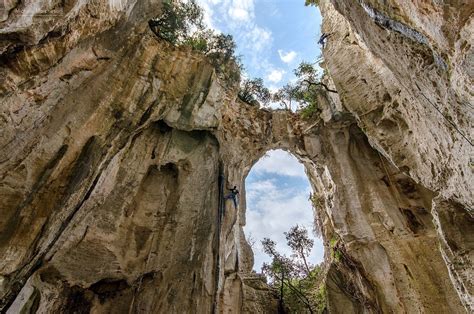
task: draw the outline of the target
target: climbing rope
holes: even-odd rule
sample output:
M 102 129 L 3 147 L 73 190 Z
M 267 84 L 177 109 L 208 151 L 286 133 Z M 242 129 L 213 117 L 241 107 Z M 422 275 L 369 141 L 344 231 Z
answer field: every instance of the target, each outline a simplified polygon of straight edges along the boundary
M 428 103 L 432 105 L 435 109 L 443 118 L 446 121 L 466 140 L 471 146 L 474 146 L 474 145 L 467 137 L 459 128 L 454 122 L 447 118 L 435 104 L 423 93 L 417 83 L 415 83 L 420 93 L 428 102 Z M 401 83 L 405 88 L 406 89 L 408 90 L 404 84 L 402 83 Z
M 395 190 L 394 195 L 397 203 L 397 207 L 400 208 L 401 201 L 400 200 L 398 197 L 398 190 L 395 185 L 394 185 L 390 175 L 386 167 L 382 157 L 379 151 L 377 151 L 377 153 L 381 162 L 382 166 L 387 177 L 389 182 L 390 186 L 391 189 L 395 188 Z

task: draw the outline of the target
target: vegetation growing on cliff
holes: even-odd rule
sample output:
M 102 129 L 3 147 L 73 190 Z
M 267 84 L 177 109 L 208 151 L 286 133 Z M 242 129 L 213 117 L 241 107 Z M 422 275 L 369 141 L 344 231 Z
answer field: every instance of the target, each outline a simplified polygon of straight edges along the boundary
M 272 98 L 272 94 L 270 93 L 269 89 L 265 87 L 262 78 L 255 78 L 253 79 L 244 79 L 241 83 L 239 92 L 238 97 L 243 101 L 250 104 L 258 104 L 258 102 L 265 106 L 270 102 Z
M 305 0 L 305 6 L 319 6 L 319 0 Z
M 186 42 L 192 35 L 195 30 L 203 30 L 204 28 L 202 9 L 198 6 L 195 0 L 185 1 L 164 0 L 161 15 L 149 21 L 149 26 L 157 36 L 169 42 L 174 45 L 180 45 Z
M 206 27 L 203 21 L 203 9 L 193 0 L 186 1 L 174 0 L 164 0 L 161 15 L 149 21 L 149 25 L 152 31 L 160 38 L 176 46 L 187 46 L 207 56 L 209 60 L 215 68 L 217 72 L 232 84 L 240 80 L 240 74 L 242 67 L 239 58 L 235 54 L 236 45 L 233 39 L 232 35 L 218 33 Z
M 272 93 L 265 87 L 262 78 L 251 79 L 247 79 L 241 82 L 240 89 L 238 96 L 243 101 L 253 105 L 259 103 L 266 106 L 273 102 L 280 105 L 287 110 L 293 110 L 294 106 L 303 119 L 309 119 L 320 113 L 321 109 L 317 102 L 317 93 L 323 88 L 327 91 L 335 92 L 327 87 L 324 83 L 321 82 L 321 78 L 314 64 L 306 62 L 302 62 L 294 72 L 298 80 L 294 83 L 289 83 Z
M 297 104 L 297 110 L 303 119 L 307 119 L 312 118 L 321 111 L 320 107 L 317 102 L 317 93 L 320 92 L 322 87 L 330 91 L 325 84 L 321 82 L 321 78 L 317 69 L 314 63 L 302 62 L 294 71 L 297 81 L 294 83 L 290 83 L 277 90 L 273 95 L 273 101 L 281 104 L 286 109 L 291 110 L 293 104 Z
M 321 265 L 312 265 L 307 262 L 307 258 L 313 246 L 314 242 L 308 236 L 308 231 L 303 227 L 296 225 L 287 232 L 284 233 L 288 244 L 293 253 L 290 257 L 285 256 L 277 251 L 275 242 L 267 238 L 262 241 L 264 252 L 272 258 L 272 262 L 268 264 L 264 263 L 262 270 L 264 274 L 268 277 L 271 285 L 279 292 L 280 298 L 280 303 L 279 307 L 282 312 L 301 313 L 305 312 L 314 313 L 322 313 L 326 307 L 326 295 L 325 286 L 323 280 L 324 277 Z
M 176 46 L 186 46 L 207 56 L 209 60 L 220 75 L 232 85 L 239 81 L 241 72 L 243 68 L 240 62 L 240 58 L 236 56 L 236 45 L 231 35 L 218 33 L 206 27 L 203 21 L 203 9 L 193 0 L 186 1 L 178 0 L 164 0 L 161 15 L 149 21 L 150 28 L 160 38 Z M 246 79 L 241 82 L 238 96 L 241 100 L 250 104 L 267 106 L 273 102 L 281 105 L 288 110 L 292 110 L 294 104 L 303 119 L 312 119 L 321 111 L 316 101 L 318 92 L 323 88 L 329 92 L 335 92 L 322 83 L 318 71 L 313 63 L 303 62 L 293 71 L 298 80 L 294 83 L 289 83 L 273 93 L 266 88 L 261 78 Z M 305 5 L 318 5 L 318 0 L 307 0 Z

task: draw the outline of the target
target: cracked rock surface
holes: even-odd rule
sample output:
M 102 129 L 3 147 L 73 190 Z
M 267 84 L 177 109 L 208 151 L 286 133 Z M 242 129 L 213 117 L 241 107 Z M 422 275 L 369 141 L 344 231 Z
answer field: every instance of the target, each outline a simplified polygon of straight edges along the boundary
M 237 100 L 237 86 L 218 75 L 206 58 L 186 48 L 177 48 L 158 40 L 148 28 L 147 20 L 159 13 L 161 1 L 111 1 L 73 0 L 69 1 L 6 1 L 0 15 L 0 257 L 0 312 L 70 312 L 117 313 L 276 313 L 278 299 L 262 278 L 251 272 L 254 257 L 242 231 L 245 224 L 245 175 L 268 150 L 280 148 L 292 153 L 303 163 L 318 201 L 314 214 L 321 226 L 326 249 L 327 275 L 327 306 L 330 313 L 420 313 L 461 313 L 474 311 L 472 262 L 474 244 L 472 142 L 473 118 L 472 103 L 473 31 L 472 4 L 431 4 L 397 0 L 385 2 L 321 1 L 324 31 L 332 34 L 323 52 L 330 82 L 339 94 L 321 92 L 317 97 L 323 113 L 306 121 L 292 112 L 262 110 Z M 239 209 L 222 200 L 223 188 L 236 184 L 241 190 Z M 330 241 L 335 239 L 342 259 L 331 259 Z

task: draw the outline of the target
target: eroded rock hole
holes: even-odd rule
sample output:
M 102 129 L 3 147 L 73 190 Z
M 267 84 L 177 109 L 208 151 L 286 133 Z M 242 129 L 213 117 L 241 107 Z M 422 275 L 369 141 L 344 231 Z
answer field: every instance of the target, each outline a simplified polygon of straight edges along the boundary
M 306 297 L 315 309 L 318 305 L 310 290 L 322 288 L 322 279 L 317 277 L 322 271 L 322 264 L 324 257 L 324 249 L 322 240 L 317 236 L 313 213 L 312 190 L 303 165 L 292 155 L 282 150 L 271 150 L 254 165 L 246 179 L 246 189 L 247 202 L 245 234 L 254 254 L 254 261 L 253 270 L 264 275 L 268 283 L 279 292 L 279 299 L 283 296 L 285 308 L 291 312 L 301 310 L 306 307 Z M 297 283 L 300 287 L 292 288 L 290 283 Z M 309 288 L 299 289 L 305 284 Z M 320 301 L 324 304 L 324 298 Z

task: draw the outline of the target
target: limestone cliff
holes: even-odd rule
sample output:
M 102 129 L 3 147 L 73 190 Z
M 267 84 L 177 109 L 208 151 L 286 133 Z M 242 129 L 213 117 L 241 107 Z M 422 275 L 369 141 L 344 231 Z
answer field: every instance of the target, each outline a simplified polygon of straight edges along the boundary
M 220 77 L 203 55 L 159 41 L 148 28 L 148 20 L 159 13 L 160 1 L 6 1 L 0 16 L 1 85 L 0 196 L 0 312 L 189 313 L 226 312 L 275 313 L 277 304 L 270 289 L 252 273 L 252 252 L 245 239 L 245 188 L 237 210 L 222 201 L 223 188 L 234 183 L 244 187 L 244 180 L 252 165 L 270 149 L 281 148 L 293 153 L 303 162 L 319 203 L 316 213 L 327 248 L 327 309 L 332 313 L 424 312 L 460 313 L 474 310 L 472 267 L 474 236 L 473 230 L 472 109 L 472 5 L 417 3 L 398 0 L 386 2 L 321 1 L 325 32 L 332 33 L 324 50 L 325 65 L 338 94 L 321 92 L 317 99 L 323 110 L 321 116 L 307 121 L 290 112 L 262 110 L 236 100 L 236 86 Z M 343 257 L 338 261 L 330 259 L 329 249 L 338 249 Z M 337 248 L 328 247 L 331 239 L 337 239 Z
M 359 126 L 368 137 L 371 144 L 375 147 L 404 173 L 434 193 L 434 198 L 429 207 L 443 257 L 448 267 L 450 276 L 463 303 L 470 311 L 474 310 L 472 267 L 472 248 L 473 242 L 472 229 L 474 202 L 472 190 L 473 176 L 473 127 L 474 119 L 473 60 L 474 3 L 467 1 L 452 2 L 394 1 L 383 2 L 369 1 L 350 2 L 346 1 L 323 1 L 321 7 L 324 18 L 323 31 L 333 34 L 324 50 L 327 68 L 340 94 L 346 109 L 354 115 Z

